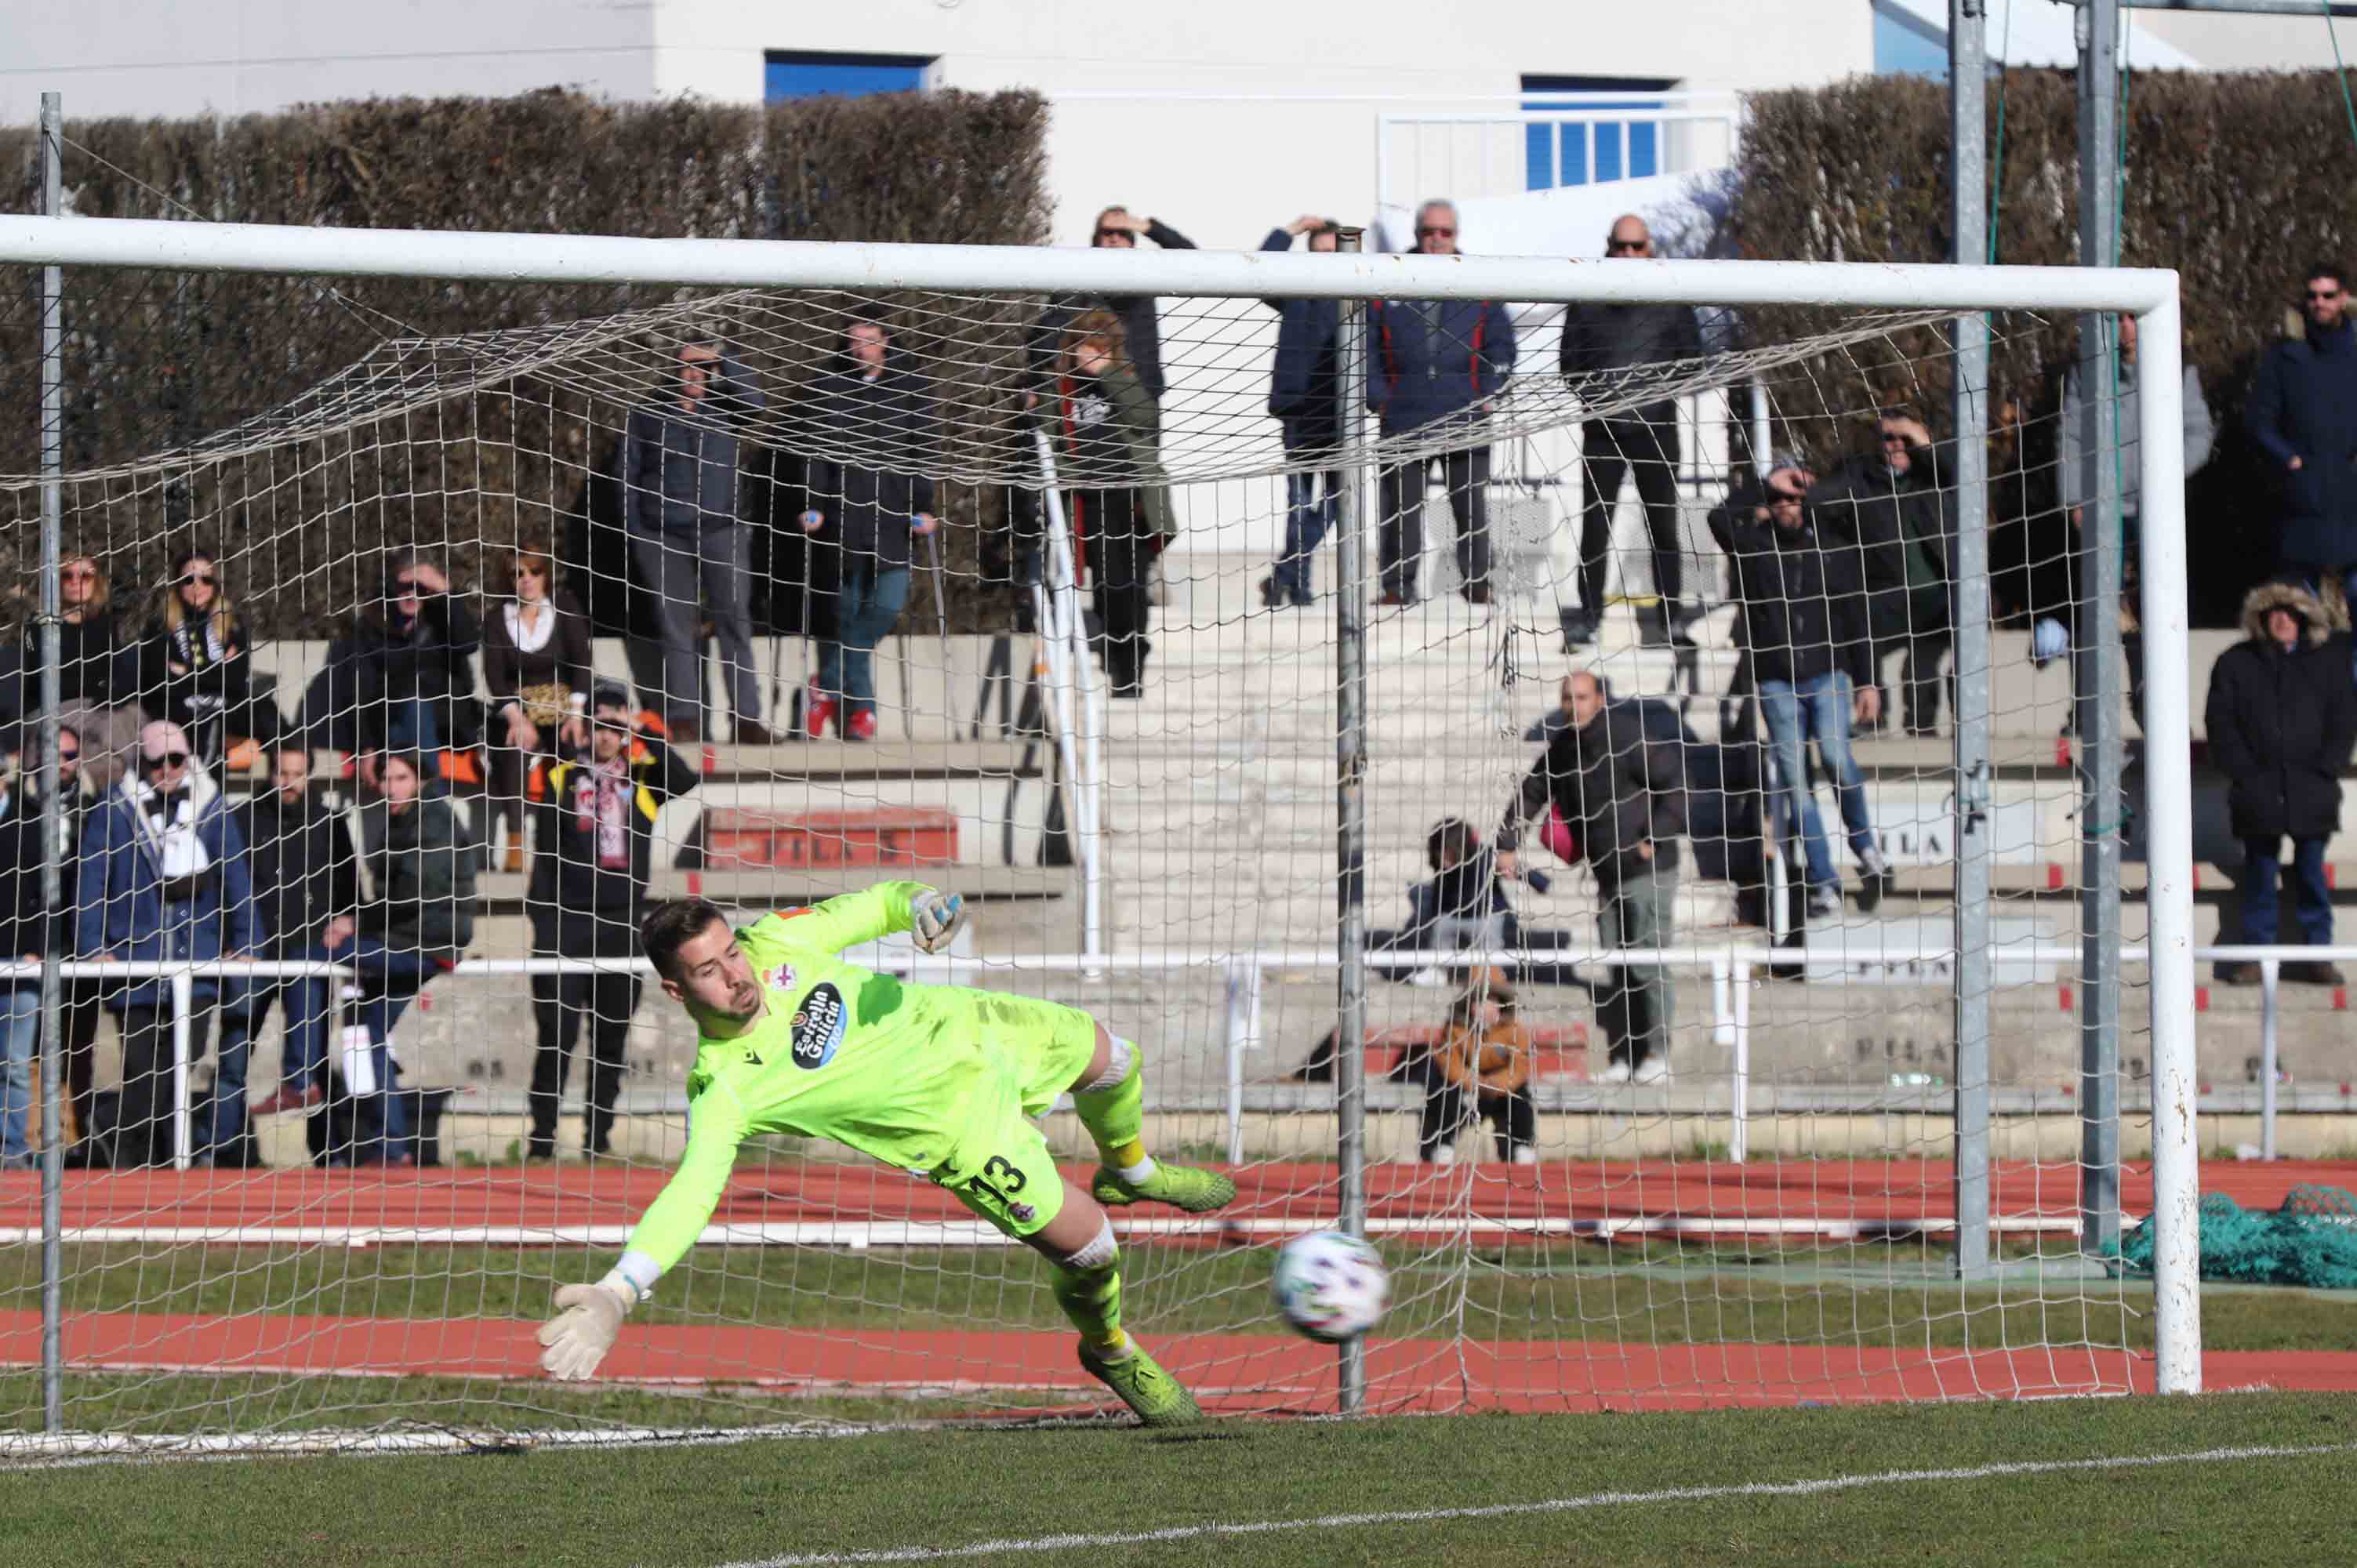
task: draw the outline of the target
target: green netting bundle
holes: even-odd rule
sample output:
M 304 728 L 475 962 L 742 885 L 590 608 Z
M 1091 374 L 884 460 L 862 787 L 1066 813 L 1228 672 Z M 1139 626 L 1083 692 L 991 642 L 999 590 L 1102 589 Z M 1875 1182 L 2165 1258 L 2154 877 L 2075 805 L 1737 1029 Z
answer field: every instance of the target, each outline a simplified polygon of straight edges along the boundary
M 2222 1194 L 2206 1195 L 2201 1200 L 2199 1215 L 2201 1273 L 2203 1279 L 2324 1288 L 2357 1288 L 2357 1198 L 2345 1189 L 2304 1184 L 2296 1186 L 2276 1210 L 2246 1209 Z M 2155 1239 L 2154 1222 L 2149 1219 L 2121 1238 L 2118 1256 L 2133 1269 L 2148 1273 L 2153 1268 Z

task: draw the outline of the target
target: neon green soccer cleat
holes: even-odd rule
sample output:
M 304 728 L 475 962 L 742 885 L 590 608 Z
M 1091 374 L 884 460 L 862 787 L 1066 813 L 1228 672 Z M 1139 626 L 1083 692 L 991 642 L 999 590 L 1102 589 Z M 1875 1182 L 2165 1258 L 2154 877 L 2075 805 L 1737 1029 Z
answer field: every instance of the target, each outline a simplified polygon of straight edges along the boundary
M 1191 1213 L 1208 1213 L 1222 1208 L 1233 1200 L 1237 1192 L 1232 1177 L 1216 1171 L 1157 1163 L 1156 1172 L 1144 1182 L 1133 1185 L 1109 1165 L 1100 1165 L 1092 1178 L 1091 1192 L 1097 1201 L 1111 1208 L 1141 1202 L 1163 1203 Z
M 1132 1340 L 1131 1354 L 1116 1361 L 1099 1361 L 1084 1340 L 1081 1346 L 1079 1359 L 1083 1369 L 1106 1385 L 1136 1414 L 1143 1425 L 1156 1428 L 1183 1426 L 1200 1423 L 1205 1418 L 1192 1395 Z

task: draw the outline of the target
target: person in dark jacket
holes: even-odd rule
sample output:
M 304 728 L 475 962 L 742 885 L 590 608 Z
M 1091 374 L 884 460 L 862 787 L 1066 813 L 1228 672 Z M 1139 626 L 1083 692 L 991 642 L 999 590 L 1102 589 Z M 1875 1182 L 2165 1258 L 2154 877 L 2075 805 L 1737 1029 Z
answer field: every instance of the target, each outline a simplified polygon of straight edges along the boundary
M 1270 573 L 1259 585 L 1262 603 L 1268 607 L 1311 605 L 1311 562 L 1323 538 L 1337 519 L 1345 475 L 1333 466 L 1340 441 L 1339 346 L 1340 305 L 1333 300 L 1271 299 L 1264 302 L 1279 315 L 1279 333 L 1273 360 L 1268 413 L 1278 420 L 1286 460 L 1286 520 L 1283 547 Z M 1260 249 L 1265 252 L 1288 252 L 1295 236 L 1304 236 L 1312 253 L 1335 251 L 1339 227 L 1330 220 L 1306 214 L 1286 227 L 1272 230 Z
M 263 957 L 296 961 L 322 947 L 334 919 L 357 912 L 361 897 L 352 839 L 343 814 L 327 810 L 310 797 L 310 754 L 292 746 L 274 754 L 272 790 L 240 808 L 236 817 L 247 848 L 266 946 Z M 216 1164 L 253 1158 L 246 1133 L 250 1118 L 315 1110 L 327 1099 L 328 1064 L 323 1054 L 300 1055 L 292 1026 L 297 1004 L 292 979 L 272 976 L 248 982 L 240 1006 L 224 1009 L 221 1058 L 215 1079 L 210 1142 Z M 245 1100 L 251 1044 L 274 1004 L 284 1005 L 289 1026 L 277 1090 L 248 1106 Z M 306 1050 L 324 1045 L 316 1039 L 298 1043 Z
M 1126 356 L 1121 321 L 1109 311 L 1096 310 L 1076 317 L 1067 329 L 1060 360 L 1056 398 L 1065 503 L 1076 550 L 1085 562 L 1102 628 L 1102 656 L 1113 698 L 1139 699 L 1151 644 L 1147 638 L 1149 572 L 1171 530 L 1167 483 L 1157 453 L 1157 416 Z
M 1485 435 L 1488 414 L 1511 376 L 1518 353 L 1512 319 L 1503 304 L 1487 301 L 1374 301 L 1369 303 L 1368 328 L 1373 353 L 1367 390 L 1367 406 L 1379 415 L 1383 438 L 1413 437 L 1419 444 L 1450 444 L 1445 452 L 1383 466 L 1379 473 L 1382 515 L 1378 542 L 1383 605 L 1405 607 L 1417 602 L 1417 576 L 1424 546 L 1423 510 L 1428 468 L 1438 462 L 1458 530 L 1456 553 L 1464 597 L 1477 606 L 1490 602 L 1487 495 L 1492 452 Z M 1457 255 L 1459 220 L 1451 202 L 1433 199 L 1421 205 L 1415 217 L 1415 254 Z
M 361 782 L 376 788 L 379 754 L 387 750 L 415 750 L 427 759 L 429 783 L 438 789 L 440 775 L 433 761 L 442 748 L 470 749 L 479 742 L 480 707 L 471 700 L 475 679 L 471 660 L 481 639 L 478 621 L 451 594 L 448 578 L 440 566 L 415 550 L 399 549 L 386 556 L 382 604 L 361 612 L 342 637 L 330 643 L 323 668 L 307 693 L 301 726 L 307 746 L 339 748 L 354 755 Z
M 2331 895 L 2324 866 L 2325 845 L 2340 823 L 2341 774 L 2357 743 L 2357 689 L 2350 679 L 2345 624 L 2335 627 L 2317 596 L 2298 584 L 2272 583 L 2253 589 L 2244 599 L 2243 623 L 2247 638 L 2221 654 L 2213 667 L 2204 717 L 2211 757 L 2230 780 L 2229 805 L 2233 833 L 2243 843 L 2241 942 L 2271 945 L 2279 941 L 2277 890 L 2282 839 L 2292 839 L 2296 917 L 2309 945 L 2329 945 L 2332 937 Z M 2342 973 L 2330 962 L 2287 962 L 2283 979 L 2341 985 Z M 2256 964 L 2229 963 L 2217 968 L 2222 983 L 2256 983 Z
M 139 772 L 127 776 L 88 815 L 81 843 L 76 944 L 83 959 L 147 962 L 248 959 L 260 950 L 264 934 L 258 924 L 242 833 L 216 784 L 193 757 L 189 740 L 178 725 L 157 720 L 141 732 Z M 151 973 L 128 980 L 108 994 L 107 1006 L 116 1014 L 124 1039 L 123 1090 L 111 1158 L 117 1167 L 169 1165 L 175 1155 L 171 983 Z M 189 1057 L 201 1055 L 208 1015 L 218 999 L 234 1006 L 242 984 L 199 972 L 192 979 Z
M 1027 364 L 1030 380 L 1026 397 L 1026 407 L 1037 406 L 1054 392 L 1062 340 L 1077 317 L 1092 310 L 1110 310 L 1120 321 L 1132 368 L 1150 401 L 1158 405 L 1168 390 L 1162 350 L 1157 298 L 1150 295 L 1067 295 L 1054 300 L 1036 320 L 1027 340 Z M 1141 238 L 1165 249 L 1195 249 L 1195 242 L 1158 220 L 1137 218 L 1117 204 L 1101 210 L 1092 227 L 1091 248 L 1135 250 Z
M 1511 876 L 1519 871 L 1514 853 L 1524 826 L 1550 803 L 1576 838 L 1604 902 L 1598 919 L 1599 943 L 1607 949 L 1653 949 L 1667 944 L 1674 921 L 1680 837 L 1686 830 L 1685 774 L 1678 747 L 1651 738 L 1641 704 L 1610 703 L 1602 677 L 1590 671 L 1573 673 L 1573 722 L 1556 732 L 1511 801 L 1498 834 L 1500 872 Z M 1598 1008 L 1614 1010 L 1607 1083 L 1657 1082 L 1666 1076 L 1674 994 L 1667 970 L 1649 963 L 1620 964 L 1618 984 L 1599 991 Z
M 526 776 L 532 758 L 581 745 L 587 736 L 583 720 L 593 678 L 589 622 L 575 600 L 555 589 L 554 555 L 545 542 L 527 540 L 518 544 L 511 564 L 516 596 L 485 618 L 483 657 L 491 736 L 489 808 L 510 823 L 504 856 L 506 871 L 522 872 Z M 490 832 L 485 842 L 497 843 L 500 835 Z
M 1582 461 L 1584 508 L 1580 546 L 1581 618 L 1565 623 L 1566 640 L 1572 647 L 1595 640 L 1604 607 L 1615 514 L 1624 477 L 1633 478 L 1651 540 L 1653 584 L 1660 606 L 1644 620 L 1653 641 L 1686 638 L 1679 609 L 1683 589 L 1683 551 L 1679 530 L 1677 477 L 1681 450 L 1676 405 L 1668 397 L 1652 397 L 1583 424 Z M 1631 371 L 1701 358 L 1703 350 L 1695 312 L 1685 306 L 1585 302 L 1566 307 L 1559 354 L 1559 370 L 1585 403 L 1620 404 L 1652 390 Z M 1648 258 L 1655 253 L 1644 220 L 1628 213 L 1616 220 L 1607 236 L 1608 258 Z
M 38 961 L 50 950 L 50 923 L 42 900 L 43 841 L 41 819 L 24 812 L 25 790 L 0 789 L 0 961 Z M 0 981 L 0 1171 L 30 1168 L 35 1164 L 29 1133 L 33 1063 L 38 1052 L 41 983 L 38 976 Z
M 2348 317 L 2347 274 L 2338 263 L 2320 263 L 2308 268 L 2301 303 L 2305 322 L 2304 335 L 2271 345 L 2255 373 L 2245 411 L 2246 427 L 2255 442 L 2279 468 L 2284 490 L 2277 553 L 2284 577 L 2317 587 L 2328 574 L 2341 578 L 2345 600 L 2357 603 L 2357 336 Z
M 250 666 L 251 639 L 221 581 L 221 569 L 213 557 L 202 552 L 187 552 L 176 557 L 160 607 L 138 649 L 138 701 L 145 710 L 181 726 L 196 747 L 197 757 L 209 768 L 221 766 L 233 738 L 271 744 L 280 732 L 281 721 L 274 701 L 254 695 Z
M 805 703 L 808 735 L 816 739 L 833 718 L 843 738 L 871 741 L 877 733 L 874 652 L 896 625 L 909 594 L 914 537 L 930 537 L 938 531 L 932 469 L 938 466 L 940 436 L 932 399 L 918 372 L 894 352 L 888 327 L 879 315 L 866 315 L 848 327 L 842 360 L 817 382 L 811 400 L 810 439 L 820 453 L 808 463 L 808 507 L 799 521 L 807 534 L 831 527 L 840 559 L 835 637 L 820 640 L 816 680 Z
M 139 705 L 139 660 L 137 645 L 118 617 L 108 575 L 97 558 L 87 553 L 69 555 L 59 564 L 59 714 L 76 730 L 88 752 L 81 770 L 94 790 L 109 790 L 123 777 L 147 715 Z M 11 709 L 6 717 L 30 723 L 41 712 L 43 660 L 40 629 L 28 614 L 21 640 L 14 652 L 15 676 L 6 693 Z
M 741 514 L 742 435 L 768 401 L 753 372 L 712 339 L 690 339 L 677 348 L 673 394 L 663 403 L 631 411 L 621 451 L 626 529 L 638 581 L 654 596 L 661 628 L 661 693 L 640 693 L 645 704 L 663 714 L 668 734 L 681 741 L 719 738 L 716 725 L 706 725 L 701 624 L 707 612 L 718 635 L 737 743 L 768 744 L 749 615 L 749 540 Z
M 329 1152 L 330 1164 L 414 1164 L 405 1099 L 388 1090 L 398 1088 L 399 1069 L 386 1045 L 407 1004 L 434 976 L 454 968 L 471 939 L 475 916 L 475 851 L 447 800 L 424 796 L 425 766 L 414 752 L 390 752 L 381 760 L 381 800 L 361 810 L 361 849 L 375 897 L 350 914 L 336 915 L 304 957 L 349 965 L 358 973 L 363 993 L 356 1022 L 368 1036 L 366 1087 L 346 1083 L 361 1102 L 356 1148 Z M 287 1053 L 296 1060 L 315 1062 L 327 1059 L 330 982 L 305 979 L 287 987 Z
M 1827 544 L 1855 551 L 1867 597 L 1867 614 L 1875 669 L 1891 650 L 1905 649 L 1903 725 L 1910 736 L 1936 734 L 1940 703 L 1939 665 L 1952 639 L 1953 586 L 1948 555 L 1949 523 L 1940 463 L 1927 427 L 1907 409 L 1892 409 L 1878 418 L 1877 454 L 1853 460 L 1810 490 L 1805 505 Z
M 677 751 L 636 724 L 628 692 L 617 682 L 599 683 L 587 752 L 558 762 L 550 769 L 529 891 L 534 957 L 630 959 L 638 956 L 636 929 L 649 904 L 654 822 L 662 804 L 694 789 L 698 771 Z M 532 982 L 537 1045 L 531 1087 L 528 1159 L 553 1159 L 558 1112 L 584 1011 L 589 1014 L 592 1061 L 586 1072 L 584 1156 L 607 1155 L 631 1020 L 640 999 L 641 977 L 634 972 L 534 975 Z
M 72 1119 L 67 1164 L 78 1167 L 106 1163 L 102 1143 L 94 1136 L 95 1047 L 102 1007 L 102 983 L 88 979 L 68 979 L 62 983 L 64 1073 Z M 78 956 L 78 888 L 81 867 L 80 851 L 91 802 L 83 786 L 81 737 L 72 725 L 59 725 L 58 768 L 62 808 L 57 858 L 59 867 L 59 896 L 48 916 L 47 946 L 35 950 L 66 959 Z M 24 770 L 21 789 L 8 811 L 27 824 L 46 824 L 46 801 L 38 790 L 38 727 L 27 722 L 19 752 Z
M 1785 457 L 1759 483 L 1741 489 L 1707 517 L 1712 534 L 1730 561 L 1752 676 L 1768 729 L 1775 775 L 1771 791 L 1785 825 L 1779 840 L 1797 830 L 1803 839 L 1813 914 L 1834 916 L 1842 912 L 1841 882 L 1807 779 L 1804 748 L 1813 738 L 1835 783 L 1848 839 L 1861 868 L 1860 909 L 1872 912 L 1890 886 L 1890 874 L 1874 837 L 1863 778 L 1850 746 L 1850 718 L 1870 721 L 1880 710 L 1856 551 L 1826 546 L 1806 508 L 1807 472 Z

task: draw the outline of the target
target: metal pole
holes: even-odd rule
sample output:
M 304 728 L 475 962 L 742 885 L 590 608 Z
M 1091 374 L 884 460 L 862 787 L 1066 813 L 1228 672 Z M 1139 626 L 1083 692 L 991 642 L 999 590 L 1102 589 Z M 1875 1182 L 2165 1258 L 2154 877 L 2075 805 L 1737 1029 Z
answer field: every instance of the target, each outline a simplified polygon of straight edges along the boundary
M 41 286 L 42 349 L 40 381 L 42 489 L 38 620 L 41 654 L 39 774 L 43 801 L 42 906 L 52 928 L 45 936 L 40 989 L 42 1185 L 41 1339 L 44 1431 L 62 1433 L 62 1186 L 63 982 L 58 965 L 67 956 L 56 950 L 55 918 L 61 901 L 66 815 L 59 776 L 61 636 L 59 579 L 61 562 L 63 445 L 63 343 L 61 269 L 44 267 Z M 40 121 L 44 216 L 62 218 L 61 95 L 47 91 L 41 96 Z
M 1082 950 L 1092 955 L 1103 953 L 1103 877 L 1099 781 L 1094 747 L 1093 668 L 1078 597 L 1077 564 L 1059 489 L 1051 445 L 1045 431 L 1035 428 L 1034 436 L 1043 480 L 1041 501 L 1047 532 L 1048 601 L 1053 611 L 1053 625 L 1041 623 L 1049 641 L 1051 667 L 1056 664 L 1055 648 L 1062 650 L 1057 696 L 1059 737 L 1073 794 L 1073 824 L 1082 866 Z
M 169 982 L 172 1003 L 172 1122 L 173 1163 L 176 1169 L 185 1171 L 191 1167 L 193 1157 L 189 1075 L 191 1062 L 192 978 L 185 969 L 172 975 Z M 393 1086 L 389 1082 L 381 1087 L 388 1093 Z
M 1344 301 L 1340 311 L 1338 349 L 1340 443 L 1346 464 L 1334 531 L 1337 728 L 1337 943 L 1339 951 L 1336 1069 L 1340 1227 L 1351 1235 L 1364 1236 L 1367 1213 L 1364 1135 L 1365 929 L 1363 870 L 1366 804 L 1368 681 L 1366 669 L 1363 422 L 1366 317 L 1363 301 Z M 1346 1415 L 1362 1408 L 1366 1379 L 1363 1346 L 1355 1339 L 1342 1345 L 1338 1357 L 1338 1409 Z M 1356 253 L 1363 243 L 1363 231 L 1346 227 L 1338 235 L 1337 251 Z
M 1956 1041 L 1953 1097 L 1957 1277 L 1969 1283 L 1992 1276 L 1989 1222 L 1990 1017 L 1995 974 L 1990 954 L 1990 852 L 1987 800 L 1991 751 L 1991 671 L 1987 534 L 1987 416 L 1989 322 L 1975 313 L 1956 317 L 1954 381 L 1952 392 L 1955 534 L 1952 556 L 1954 583 L 1954 720 L 1955 963 L 1953 1001 Z M 1952 123 L 1951 204 L 1955 262 L 1971 263 L 1986 257 L 1985 0 L 1952 0 L 1949 33 Z
M 2200 1275 L 2193 889 L 2190 671 L 2183 465 L 2181 323 L 2179 302 L 2173 297 L 2139 315 L 2142 570 L 2139 589 L 2147 670 L 2146 718 L 2149 735 L 2175 738 L 2147 749 L 2145 808 L 2148 850 L 2147 891 L 2154 1205 L 2157 1387 L 2163 1392 L 2200 1392 L 2202 1381 Z
M 2280 1014 L 2280 960 L 2271 958 L 2261 961 L 2263 1004 L 2261 1075 L 2262 1082 L 2262 1158 L 2270 1162 L 2277 1157 L 2278 1072 Z
M 1738 961 L 1733 966 L 1731 996 L 1733 1050 L 1731 1097 L 1732 1118 L 1730 1138 L 1730 1158 L 1739 1165 L 1749 1159 L 1748 1106 L 1749 1077 L 1749 1018 L 1751 972 L 1749 963 Z
M 2081 1245 L 2091 1257 L 2115 1251 L 2120 1229 L 2118 1049 L 2121 924 L 2120 870 L 2122 756 L 2119 641 L 2121 508 L 2115 315 L 2103 311 L 2082 316 L 2079 333 L 2083 514 L 2075 546 L 2080 564 L 2073 708 L 2081 753 L 2082 922 L 2081 1016 Z M 2086 266 L 2108 266 L 2119 252 L 2116 119 L 2117 0 L 2099 0 L 2079 14 L 2080 262 Z

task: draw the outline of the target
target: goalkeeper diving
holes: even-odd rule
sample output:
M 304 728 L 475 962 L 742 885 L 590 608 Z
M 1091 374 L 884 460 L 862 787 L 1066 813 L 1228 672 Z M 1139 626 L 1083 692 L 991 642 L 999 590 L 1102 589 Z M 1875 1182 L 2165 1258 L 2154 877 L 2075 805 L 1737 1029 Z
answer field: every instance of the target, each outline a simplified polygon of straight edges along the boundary
M 665 904 L 642 921 L 640 941 L 667 993 L 697 1023 L 700 1039 L 688 1083 L 691 1133 L 678 1170 L 633 1228 L 619 1262 L 597 1283 L 564 1285 L 554 1298 L 560 1312 L 539 1330 L 543 1369 L 560 1380 L 588 1379 L 614 1342 L 628 1313 L 684 1254 L 714 1215 L 743 1140 L 765 1133 L 828 1138 L 946 1187 L 969 1209 L 1049 1260 L 1056 1302 L 1080 1332 L 1079 1362 L 1150 1426 L 1180 1425 L 1201 1419 L 1194 1399 L 1122 1329 L 1119 1255 L 1106 1208 L 1154 1201 L 1199 1214 L 1225 1207 L 1236 1191 L 1226 1175 L 1155 1162 L 1143 1146 L 1142 1053 L 1079 1010 L 1045 1001 L 963 987 L 910 983 L 845 961 L 842 950 L 903 930 L 928 954 L 946 948 L 964 917 L 960 896 L 896 881 L 731 929 L 722 910 L 702 898 Z M 1086 1191 L 1062 1177 L 1034 1120 L 1067 1090 L 1103 1159 Z

